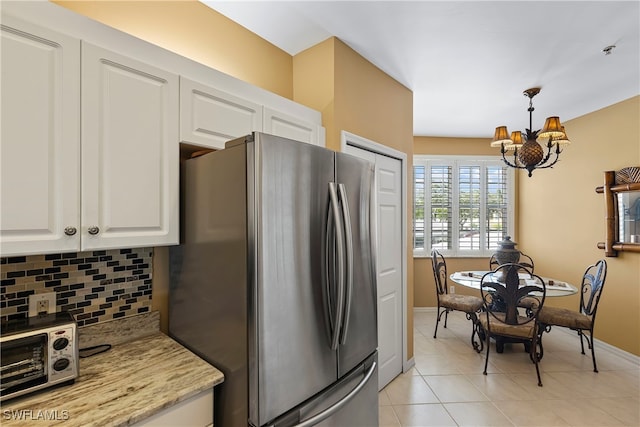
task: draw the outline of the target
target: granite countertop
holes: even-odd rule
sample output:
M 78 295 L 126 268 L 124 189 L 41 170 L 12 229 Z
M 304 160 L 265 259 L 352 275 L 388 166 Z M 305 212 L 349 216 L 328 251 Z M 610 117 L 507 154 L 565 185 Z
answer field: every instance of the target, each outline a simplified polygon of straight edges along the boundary
M 147 335 L 116 344 L 107 352 L 80 359 L 79 375 L 74 384 L 50 388 L 33 394 L 3 402 L 0 414 L 2 426 L 25 426 L 25 421 L 35 423 L 39 426 L 53 425 L 74 426 L 126 426 L 145 419 L 177 403 L 190 398 L 223 382 L 224 376 L 220 371 L 189 351 L 169 337 L 158 331 L 149 331 Z M 83 342 L 82 335 L 79 330 L 81 348 L 87 347 Z M 95 334 L 92 339 L 97 340 Z

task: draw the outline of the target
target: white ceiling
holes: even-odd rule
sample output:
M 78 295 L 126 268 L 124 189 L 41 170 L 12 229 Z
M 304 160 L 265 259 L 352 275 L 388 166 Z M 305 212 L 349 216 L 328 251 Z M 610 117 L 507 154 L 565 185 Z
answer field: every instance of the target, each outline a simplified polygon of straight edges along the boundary
M 542 87 L 541 93 L 534 98 L 533 128 L 540 129 L 547 116 L 556 115 L 566 121 L 640 94 L 640 1 L 380 1 L 201 1 L 214 9 L 292 55 L 296 54 L 332 36 L 337 37 L 383 71 L 414 92 L 414 134 L 423 136 L 492 137 L 495 126 L 507 125 L 510 131 L 529 128 L 528 101 L 521 93 L 530 87 Z M 610 45 L 617 46 L 609 56 L 602 49 Z

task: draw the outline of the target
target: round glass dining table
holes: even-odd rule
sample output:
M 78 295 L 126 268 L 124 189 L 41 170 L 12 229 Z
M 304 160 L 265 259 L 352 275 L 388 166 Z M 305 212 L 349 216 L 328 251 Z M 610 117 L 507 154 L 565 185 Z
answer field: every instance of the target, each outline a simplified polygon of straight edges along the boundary
M 578 291 L 577 287 L 569 283 L 555 279 L 540 276 L 546 283 L 546 297 L 559 297 L 571 295 L 577 293 Z M 480 290 L 480 285 L 482 277 L 490 271 L 458 271 L 460 272 L 455 272 L 450 275 L 450 280 L 463 286 Z
M 545 282 L 546 288 L 546 297 L 559 297 L 572 295 L 578 292 L 577 287 L 569 283 L 552 278 L 540 277 Z M 452 273 L 449 278 L 454 282 L 463 286 L 479 290 L 482 279 L 484 275 L 492 272 L 488 271 L 460 271 Z M 514 339 L 510 339 L 506 337 L 496 337 L 496 348 L 498 353 L 503 353 L 504 343 L 513 342 L 521 342 L 521 340 Z M 506 302 L 505 309 L 508 319 L 508 313 L 513 312 L 513 315 L 517 315 L 517 307 L 512 307 Z M 526 286 L 530 276 L 526 275 L 520 278 L 520 286 Z M 488 282 L 501 283 L 501 279 L 492 277 L 488 277 Z M 527 343 L 525 343 L 525 351 L 529 350 Z M 531 295 L 535 296 L 537 292 L 532 292 Z

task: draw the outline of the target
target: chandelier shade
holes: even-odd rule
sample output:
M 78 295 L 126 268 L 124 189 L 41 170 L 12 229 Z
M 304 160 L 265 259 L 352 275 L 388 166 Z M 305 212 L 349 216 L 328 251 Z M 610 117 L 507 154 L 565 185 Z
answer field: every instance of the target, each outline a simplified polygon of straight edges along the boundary
M 508 150 L 513 150 L 518 149 L 522 147 L 524 143 L 523 140 L 522 132 L 520 131 L 513 131 L 510 138 L 511 142 L 510 144 L 506 146 L 507 151 Z
M 559 137 L 563 135 L 562 126 L 559 117 L 555 116 L 547 117 L 543 128 L 538 135 L 538 140 L 551 137 Z
M 561 126 L 562 133 L 560 136 L 552 137 L 552 143 L 557 144 L 561 146 L 568 145 L 571 143 L 566 134 L 565 127 Z
M 521 131 L 514 131 L 510 135 L 506 126 L 500 126 L 495 129 L 494 137 L 490 144 L 491 147 L 500 147 L 503 160 L 507 166 L 519 169 L 526 169 L 530 178 L 534 169 L 550 168 L 558 162 L 561 151 L 561 147 L 570 144 L 564 128 L 558 116 L 552 116 L 547 118 L 542 129 L 534 131 L 532 124 L 532 114 L 534 110 L 532 98 L 540 92 L 540 88 L 532 88 L 524 91 L 524 95 L 529 98 L 529 128 L 525 131 L 526 139 Z M 512 160 L 507 159 L 506 153 L 513 156 Z
M 509 139 L 509 134 L 506 126 L 498 126 L 495 130 L 494 138 L 490 145 L 493 147 L 499 147 L 503 144 L 511 144 L 512 142 L 510 138 Z

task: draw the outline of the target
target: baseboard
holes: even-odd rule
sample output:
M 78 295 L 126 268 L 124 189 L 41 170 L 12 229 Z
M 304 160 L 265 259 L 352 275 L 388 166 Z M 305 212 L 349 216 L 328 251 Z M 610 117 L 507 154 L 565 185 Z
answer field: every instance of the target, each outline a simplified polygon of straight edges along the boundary
M 437 307 L 414 307 L 414 313 L 417 312 L 435 312 L 437 309 Z
M 640 365 L 640 357 L 598 339 L 594 337 L 594 340 L 598 348 L 607 351 L 624 359 L 635 364 Z M 437 307 L 414 307 L 414 313 L 421 312 L 433 312 L 437 311 Z M 576 334 L 576 332 L 566 328 L 556 328 L 564 333 L 572 335 Z
M 415 365 L 415 361 L 413 357 L 403 362 L 402 372 L 405 373 L 412 369 Z
M 640 366 L 640 357 L 598 339 L 594 338 L 596 345 L 596 351 L 604 350 L 609 352 L 630 362 L 636 364 Z M 576 336 L 577 332 L 566 328 L 558 327 L 558 330 L 569 335 Z

